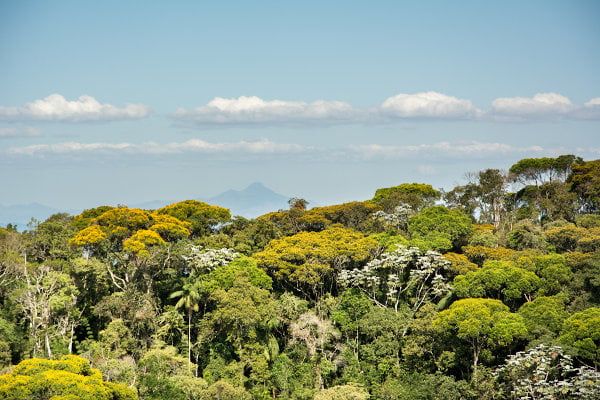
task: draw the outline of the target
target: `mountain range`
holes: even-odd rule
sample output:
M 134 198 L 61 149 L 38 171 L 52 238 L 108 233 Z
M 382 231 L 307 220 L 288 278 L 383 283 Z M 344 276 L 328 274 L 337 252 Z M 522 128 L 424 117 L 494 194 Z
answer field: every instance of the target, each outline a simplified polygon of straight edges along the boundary
M 247 218 L 255 218 L 266 213 L 289 208 L 288 201 L 290 197 L 275 192 L 258 181 L 241 190 L 228 190 L 213 197 L 197 199 L 212 205 L 216 205 L 230 209 L 232 215 L 238 215 Z M 53 214 L 63 212 L 73 215 L 77 214 L 81 211 L 56 209 L 39 203 L 32 203 L 28 204 L 8 205 L 0 205 L 0 226 L 4 227 L 9 223 L 15 225 L 21 231 L 27 228 L 27 224 L 34 218 L 39 221 L 43 221 Z M 133 208 L 156 209 L 180 200 L 169 201 L 165 200 L 155 200 L 142 203 L 128 205 Z M 95 206 L 90 204 L 90 208 Z

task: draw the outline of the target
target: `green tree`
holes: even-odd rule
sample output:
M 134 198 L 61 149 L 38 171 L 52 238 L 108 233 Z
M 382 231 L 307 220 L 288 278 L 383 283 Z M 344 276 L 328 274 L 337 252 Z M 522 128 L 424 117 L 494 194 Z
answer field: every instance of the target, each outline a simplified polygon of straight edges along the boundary
M 508 307 L 498 300 L 475 298 L 469 298 L 456 301 L 446 310 L 442 311 L 434 321 L 434 326 L 444 332 L 456 335 L 460 339 L 469 343 L 472 350 L 473 372 L 477 370 L 481 353 L 485 349 L 494 349 L 509 345 L 519 338 L 524 337 L 527 333 L 527 329 L 521 315 L 510 313 Z
M 29 240 L 28 253 L 30 261 L 41 262 L 46 260 L 65 259 L 72 257 L 75 255 L 68 244 L 68 241 L 75 231 L 72 225 L 72 217 L 65 213 L 59 213 L 51 216 L 45 221 L 37 226 L 35 230 L 27 231 L 25 234 Z
M 540 288 L 542 281 L 534 272 L 516 266 L 514 263 L 505 261 L 488 261 L 479 269 L 456 277 L 453 283 L 454 291 L 460 298 L 475 297 L 486 297 L 498 299 L 514 306 L 519 305 L 524 301 L 531 301 L 534 293 Z
M 596 307 L 591 307 L 581 312 L 575 313 L 565 320 L 559 339 L 565 345 L 575 349 L 577 356 L 584 360 L 593 362 L 596 367 L 600 364 L 600 308 Z
M 167 398 L 171 400 L 186 400 L 194 398 L 203 390 L 207 388 L 207 383 L 201 378 L 193 377 L 188 366 L 186 369 L 188 362 L 185 357 L 181 357 L 173 347 L 165 347 L 163 348 L 154 348 L 145 353 L 138 363 L 140 384 L 138 384 L 140 396 L 145 399 L 152 399 L 161 400 Z
M 441 192 L 434 189 L 431 185 L 418 183 L 407 183 L 397 186 L 386 188 L 377 189 L 375 194 L 371 201 L 376 204 L 381 206 L 388 212 L 394 209 L 398 204 L 403 203 L 410 205 L 416 211 L 433 205 L 435 201 L 441 198 Z
M 475 173 L 467 174 L 469 181 L 465 186 L 458 186 L 444 194 L 444 199 L 450 207 L 458 209 L 475 218 L 475 215 L 478 215 L 479 222 L 491 224 L 498 228 L 505 211 L 503 201 L 506 194 L 507 178 L 505 172 L 495 169 L 488 169 Z
M 453 248 L 458 250 L 461 246 L 466 244 L 470 235 L 473 233 L 473 225 L 471 219 L 466 215 L 459 211 L 451 210 L 442 206 L 434 206 L 425 209 L 418 214 L 409 219 L 409 232 L 413 238 L 421 238 L 426 240 L 436 234 L 441 234 L 446 236 L 450 241 Z
M 572 167 L 572 172 L 567 181 L 571 191 L 575 192 L 578 196 L 578 203 L 580 207 L 580 211 L 584 213 L 597 213 L 600 209 L 600 160 L 595 160 L 578 163 Z
M 562 155 L 556 158 L 550 158 L 546 157 L 540 158 L 529 158 L 520 160 L 510 167 L 509 171 L 511 175 L 511 180 L 523 183 L 524 185 L 533 184 L 537 186 L 553 180 L 560 180 L 565 181 L 573 168 L 574 171 L 576 165 L 582 163 L 582 158 L 572 155 Z
M 519 308 L 518 312 L 522 317 L 528 329 L 529 334 L 534 338 L 540 338 L 549 335 L 556 336 L 561 329 L 564 321 L 568 316 L 565 305 L 564 300 L 557 297 L 553 297 L 541 296 L 530 302 L 525 303 Z

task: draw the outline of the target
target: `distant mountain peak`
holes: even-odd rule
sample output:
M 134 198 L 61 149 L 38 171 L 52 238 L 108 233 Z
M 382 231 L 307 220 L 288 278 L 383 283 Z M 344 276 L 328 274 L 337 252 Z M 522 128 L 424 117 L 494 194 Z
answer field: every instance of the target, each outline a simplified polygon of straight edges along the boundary
M 263 183 L 259 182 L 255 182 L 253 183 L 252 183 L 243 190 L 244 191 L 250 191 L 263 190 L 272 191 L 272 190 L 266 187 Z
M 210 198 L 207 202 L 211 204 L 229 208 L 233 215 L 240 215 L 249 218 L 254 218 L 270 212 L 288 208 L 288 203 L 289 197 L 275 192 L 267 187 L 262 182 L 254 182 L 242 190 L 229 190 Z

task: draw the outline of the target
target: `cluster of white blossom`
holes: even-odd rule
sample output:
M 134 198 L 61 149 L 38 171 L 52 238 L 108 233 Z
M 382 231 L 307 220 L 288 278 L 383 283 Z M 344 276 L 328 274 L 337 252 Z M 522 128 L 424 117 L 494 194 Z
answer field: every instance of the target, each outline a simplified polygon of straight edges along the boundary
M 392 305 L 397 309 L 400 302 L 406 301 L 415 312 L 425 301 L 435 297 L 442 297 L 451 291 L 451 287 L 446 278 L 441 273 L 450 263 L 438 253 L 433 251 L 428 251 L 424 253 L 418 247 L 408 247 L 399 245 L 395 251 L 385 253 L 370 262 L 362 268 L 341 271 L 338 276 L 338 280 L 343 286 L 360 288 L 368 294 L 374 301 L 383 305 Z
M 373 213 L 373 217 L 381 220 L 397 229 L 405 230 L 408 225 L 408 220 L 414 213 L 413 209 L 409 205 L 404 203 L 400 203 L 399 205 L 395 207 L 393 213 L 388 213 L 382 210 L 377 212 Z
M 495 378 L 502 382 L 505 389 L 513 399 L 527 400 L 583 399 L 588 400 L 600 398 L 600 372 L 585 366 L 574 368 L 572 357 L 564 353 L 563 349 L 558 346 L 548 346 L 541 344 L 527 351 L 519 352 L 508 357 L 504 365 L 494 372 Z
M 191 273 L 206 273 L 215 270 L 217 267 L 227 265 L 236 258 L 240 256 L 240 253 L 235 252 L 232 248 L 212 249 L 203 249 L 201 246 L 189 245 L 189 255 L 183 256 L 183 257 L 187 262 Z

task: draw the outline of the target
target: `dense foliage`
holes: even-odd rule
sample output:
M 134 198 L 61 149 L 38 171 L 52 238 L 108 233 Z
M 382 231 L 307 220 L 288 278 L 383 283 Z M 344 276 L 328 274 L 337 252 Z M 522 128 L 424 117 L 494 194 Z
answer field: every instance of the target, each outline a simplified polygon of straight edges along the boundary
M 290 207 L 250 220 L 230 215 L 229 210 L 190 199 L 155 210 L 100 206 L 74 216 L 59 213 L 21 233 L 10 225 L 0 229 L 0 375 L 0 397 L 10 399 L 105 399 L 109 400 L 158 399 L 182 400 L 205 399 L 599 399 L 600 391 L 600 160 L 586 161 L 571 154 L 554 158 L 531 158 L 518 161 L 506 172 L 494 169 L 467 174 L 468 182 L 445 192 L 423 183 L 405 183 L 377 190 L 372 199 L 309 209 L 304 199 L 290 199 Z

